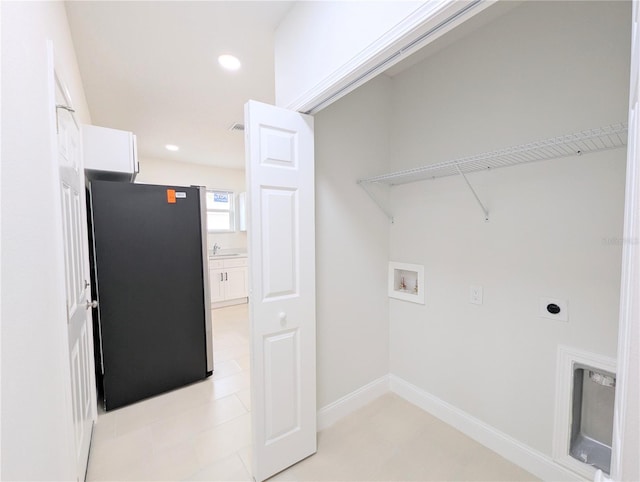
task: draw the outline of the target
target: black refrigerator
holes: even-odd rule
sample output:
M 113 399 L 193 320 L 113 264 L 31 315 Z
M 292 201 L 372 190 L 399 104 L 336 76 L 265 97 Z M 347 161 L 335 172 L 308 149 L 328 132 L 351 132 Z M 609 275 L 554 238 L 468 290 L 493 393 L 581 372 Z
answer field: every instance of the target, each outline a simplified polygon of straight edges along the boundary
M 91 181 L 88 198 L 90 233 L 92 284 L 99 305 L 94 310 L 94 333 L 98 387 L 105 410 L 111 410 L 206 378 L 213 371 L 211 313 L 208 280 L 208 265 L 205 188 L 138 184 L 104 181 Z

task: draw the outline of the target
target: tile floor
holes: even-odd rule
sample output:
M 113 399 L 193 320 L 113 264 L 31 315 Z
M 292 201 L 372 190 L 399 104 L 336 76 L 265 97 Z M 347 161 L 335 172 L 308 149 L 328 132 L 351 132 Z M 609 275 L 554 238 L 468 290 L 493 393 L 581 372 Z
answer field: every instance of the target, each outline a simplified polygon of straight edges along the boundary
M 272 480 L 287 481 L 321 480 L 326 481 L 400 481 L 533 481 L 537 478 L 424 411 L 392 393 L 388 393 L 318 434 L 318 453 L 275 476 Z
M 87 480 L 137 480 L 250 481 L 250 414 L 247 304 L 214 310 L 215 351 L 216 373 L 208 380 L 114 411 L 100 414 L 94 430 Z M 283 481 L 332 480 L 494 480 L 513 481 L 536 480 L 533 476 L 447 425 L 393 394 L 387 394 L 318 434 L 318 453 L 274 477 Z

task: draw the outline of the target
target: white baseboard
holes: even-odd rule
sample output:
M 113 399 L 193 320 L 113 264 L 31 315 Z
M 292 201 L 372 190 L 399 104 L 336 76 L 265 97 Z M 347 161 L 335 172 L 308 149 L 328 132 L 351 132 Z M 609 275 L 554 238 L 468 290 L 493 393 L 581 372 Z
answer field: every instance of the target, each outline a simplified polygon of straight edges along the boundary
M 581 481 L 585 479 L 557 464 L 549 457 L 533 449 L 502 432 L 448 403 L 394 375 L 389 375 L 389 387 L 391 391 L 459 430 L 468 436 L 539 478 L 546 481 Z
M 389 391 L 389 376 L 385 375 L 352 392 L 330 404 L 323 407 L 317 412 L 317 430 L 321 430 L 327 428 L 340 419 L 350 414 L 370 402 Z

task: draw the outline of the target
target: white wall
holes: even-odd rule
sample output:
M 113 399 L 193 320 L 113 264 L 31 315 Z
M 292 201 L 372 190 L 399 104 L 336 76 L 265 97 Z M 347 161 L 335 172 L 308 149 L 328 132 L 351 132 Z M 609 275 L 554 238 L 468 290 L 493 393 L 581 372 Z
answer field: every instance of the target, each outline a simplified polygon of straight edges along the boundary
M 354 180 L 368 175 L 372 171 L 383 172 L 387 169 L 388 155 L 389 90 L 390 80 L 382 77 L 373 80 L 315 116 L 316 202 L 316 275 L 317 297 L 317 371 L 318 407 L 322 407 L 388 373 L 388 303 L 386 295 L 386 277 L 388 250 L 388 222 Z
M 390 259 L 425 265 L 426 306 L 390 300 L 390 372 L 540 451 L 551 456 L 556 352 L 559 343 L 615 358 L 619 297 L 625 162 L 625 149 L 468 175 L 490 212 L 491 220 L 487 223 L 462 179 L 450 178 L 395 187 L 391 198 L 396 222 L 391 228 Z M 629 2 L 528 2 L 392 79 L 391 156 L 393 169 L 407 168 L 627 120 L 630 7 Z M 569 300 L 568 324 L 537 317 L 538 301 L 541 295 Z M 484 305 L 468 304 L 470 284 L 484 287 Z
M 245 191 L 245 170 L 236 169 L 220 168 L 193 163 L 152 159 L 140 159 L 140 172 L 136 178 L 136 182 L 145 183 L 182 185 L 186 186 L 195 185 L 205 186 L 211 189 L 230 190 L 237 194 Z M 225 249 L 246 251 L 247 243 L 247 237 L 246 232 L 237 231 L 233 233 L 223 233 L 209 234 L 208 239 L 209 249 L 213 248 L 216 242 Z
M 422 1 L 395 1 L 363 1 L 355 2 L 333 1 L 313 1 L 297 2 L 283 20 L 276 31 L 275 46 L 276 105 L 289 108 L 299 108 L 300 98 L 324 81 L 333 76 L 356 55 L 360 54 L 373 43 L 426 2 Z
M 50 121 L 52 113 L 48 89 L 47 38 L 54 42 L 58 71 L 67 83 L 79 121 L 90 122 L 70 36 L 63 2 L 2 2 L 2 166 L 1 215 L 2 241 L 1 265 L 2 285 L 2 385 L 1 480 L 75 480 L 70 398 L 68 373 L 69 369 L 61 227 L 56 225 L 56 213 L 60 208 L 55 177 Z

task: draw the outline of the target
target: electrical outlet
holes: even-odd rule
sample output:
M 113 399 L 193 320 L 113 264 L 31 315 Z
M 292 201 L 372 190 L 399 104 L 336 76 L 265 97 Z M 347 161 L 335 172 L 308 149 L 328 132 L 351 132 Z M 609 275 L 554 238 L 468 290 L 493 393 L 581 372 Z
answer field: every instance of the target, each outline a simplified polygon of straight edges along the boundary
M 540 298 L 539 307 L 539 316 L 545 318 L 568 322 L 568 302 L 565 300 L 544 297 Z
M 473 304 L 482 305 L 483 303 L 483 288 L 480 286 L 470 286 L 470 295 L 469 302 Z

